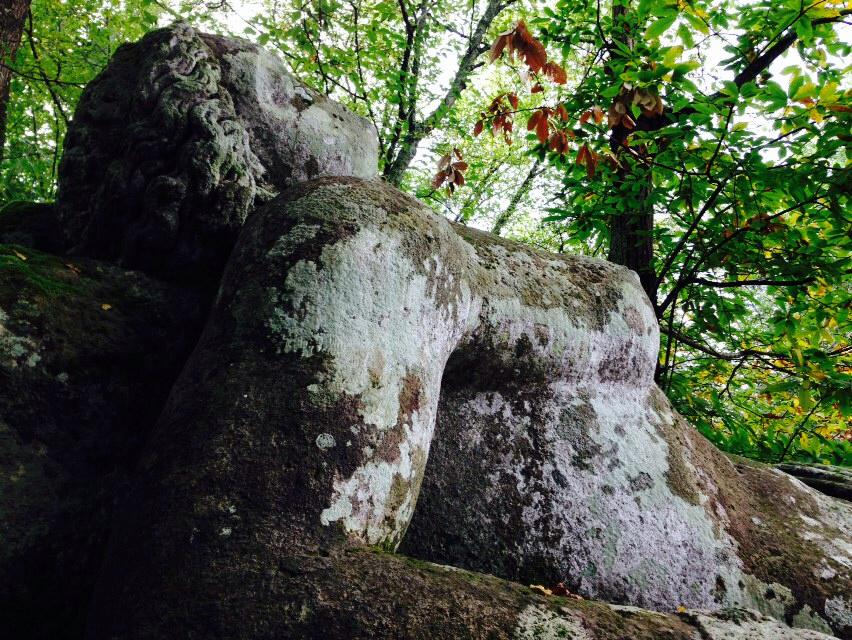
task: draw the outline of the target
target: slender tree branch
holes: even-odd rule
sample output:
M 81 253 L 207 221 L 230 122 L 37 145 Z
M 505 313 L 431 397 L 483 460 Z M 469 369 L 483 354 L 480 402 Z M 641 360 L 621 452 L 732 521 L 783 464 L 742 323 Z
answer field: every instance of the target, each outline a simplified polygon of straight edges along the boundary
M 541 166 L 543 162 L 542 158 L 537 158 L 519 187 L 514 193 L 506 208 L 497 216 L 490 232 L 496 235 L 500 234 L 513 215 L 518 205 L 522 199 L 530 189 L 535 178 L 544 170 Z
M 390 183 L 398 185 L 416 153 L 418 143 L 435 128 L 454 104 L 466 84 L 477 58 L 481 54 L 483 41 L 492 22 L 503 10 L 517 0 L 489 0 L 485 10 L 478 21 L 476 27 L 471 35 L 465 52 L 461 58 L 453 78 L 445 94 L 435 109 L 420 122 L 413 121 L 394 158 L 388 157 L 384 171 L 385 176 Z M 400 119 L 406 120 L 403 114 Z
M 713 281 L 700 277 L 693 277 L 686 284 L 698 284 L 709 287 L 716 288 L 734 288 L 748 286 L 770 286 L 789 287 L 800 286 L 813 283 L 817 278 L 811 277 L 795 280 L 752 279 L 737 281 L 727 281 L 721 282 Z
M 40 76 L 47 89 L 53 103 L 55 111 L 62 119 L 67 127 L 69 119 L 65 111 L 61 99 L 53 88 L 53 82 L 47 75 L 42 66 L 40 57 L 35 44 L 32 16 L 31 10 L 27 16 L 27 25 L 25 30 L 30 48 Z
M 794 44 L 799 37 L 795 30 L 789 30 L 779 40 L 749 63 L 734 79 L 735 84 L 739 87 L 753 80 L 765 70 L 779 57 Z M 852 10 L 845 9 L 840 11 L 838 16 L 834 17 L 817 18 L 811 21 L 811 25 L 818 25 L 842 22 L 843 17 L 852 14 Z M 796 20 L 787 26 L 787 30 L 794 24 Z M 803 10 L 797 20 L 807 11 Z

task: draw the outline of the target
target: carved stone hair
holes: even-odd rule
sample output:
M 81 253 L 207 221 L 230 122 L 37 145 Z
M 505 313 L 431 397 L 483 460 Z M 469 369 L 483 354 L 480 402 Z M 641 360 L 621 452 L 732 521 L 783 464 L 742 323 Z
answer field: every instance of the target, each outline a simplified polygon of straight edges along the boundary
M 365 121 L 299 83 L 287 73 L 279 59 L 248 42 L 200 34 L 184 23 L 150 33 L 138 42 L 120 47 L 108 67 L 84 91 L 67 135 L 59 179 L 59 207 L 65 233 L 74 253 L 115 260 L 127 266 L 188 278 L 206 272 L 215 277 L 227 257 L 241 227 L 252 208 L 288 186 L 321 175 L 375 176 L 377 155 L 375 133 Z

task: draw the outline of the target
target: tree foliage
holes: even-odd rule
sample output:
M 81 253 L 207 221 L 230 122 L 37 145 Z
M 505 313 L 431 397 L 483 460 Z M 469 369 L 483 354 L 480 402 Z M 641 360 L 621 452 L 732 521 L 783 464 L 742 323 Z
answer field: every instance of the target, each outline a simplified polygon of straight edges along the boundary
M 563 171 L 563 199 L 546 220 L 567 229 L 573 241 L 609 244 L 610 257 L 637 270 L 657 311 L 663 336 L 657 379 L 685 414 L 723 448 L 766 460 L 782 460 L 791 457 L 851 463 L 849 418 L 852 414 L 850 293 L 849 132 L 852 110 L 843 61 L 850 50 L 837 33 L 849 11 L 842 2 L 674 2 L 617 0 L 611 7 L 582 0 L 561 0 L 536 22 L 547 47 L 582 59 L 582 71 L 563 87 L 530 79 L 525 88 L 544 97 L 526 123 L 535 152 Z M 649 248 L 633 263 L 611 249 L 618 243 Z M 789 65 L 779 71 L 773 63 L 788 54 Z M 726 57 L 709 69 L 707 62 L 722 51 Z
M 84 86 L 101 71 L 119 45 L 137 39 L 156 24 L 162 10 L 149 0 L 34 0 L 24 22 L 22 42 L 10 64 L 12 80 L 6 127 L 7 142 L 0 167 L 0 202 L 21 199 L 50 200 L 55 196 L 56 175 L 65 130 Z
M 380 136 L 382 174 L 458 222 L 476 224 L 552 250 L 598 254 L 636 269 L 655 307 L 662 331 L 657 379 L 681 412 L 724 449 L 764 460 L 814 460 L 852 464 L 852 367 L 850 281 L 849 147 L 852 103 L 848 77 L 850 8 L 839 0 L 603 0 L 467 0 L 463 2 L 408 0 L 255 0 L 253 13 L 240 3 L 151 0 L 34 0 L 14 61 L 5 153 L 0 168 L 0 201 L 52 198 L 63 133 L 83 86 L 97 74 L 121 42 L 135 39 L 157 24 L 183 18 L 208 29 L 248 37 L 281 54 L 295 74 L 369 119 Z

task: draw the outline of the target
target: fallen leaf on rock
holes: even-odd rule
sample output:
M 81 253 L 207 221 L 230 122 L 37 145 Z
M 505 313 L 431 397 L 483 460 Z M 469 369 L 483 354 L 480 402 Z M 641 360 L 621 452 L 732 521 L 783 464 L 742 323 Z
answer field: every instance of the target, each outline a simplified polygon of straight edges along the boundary
M 581 596 L 572 592 L 565 586 L 564 582 L 561 582 L 552 588 L 553 595 L 579 600 L 584 600 Z

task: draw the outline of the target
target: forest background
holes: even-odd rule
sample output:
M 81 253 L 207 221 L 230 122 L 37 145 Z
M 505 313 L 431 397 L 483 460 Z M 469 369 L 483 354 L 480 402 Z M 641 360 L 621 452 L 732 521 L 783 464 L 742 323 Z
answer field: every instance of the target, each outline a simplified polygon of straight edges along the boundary
M 849 75 L 852 2 L 845 0 L 282 0 L 187 2 L 170 0 L 8 0 L 0 13 L 0 206 L 54 199 L 64 134 L 83 88 L 102 70 L 118 46 L 158 26 L 184 19 L 204 30 L 247 38 L 280 55 L 296 76 L 370 120 L 379 135 L 381 175 L 451 219 L 551 251 L 604 257 L 637 270 L 656 311 L 662 334 L 656 380 L 683 415 L 724 450 L 766 461 L 802 461 L 852 465 L 852 214 L 849 210 L 852 103 Z M 0 264 L 15 254 L 3 249 Z

